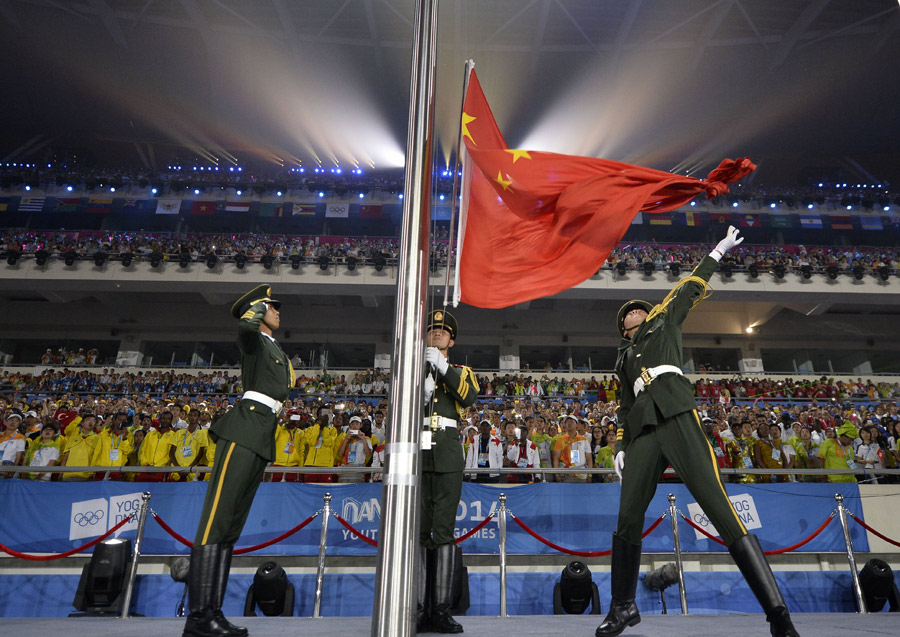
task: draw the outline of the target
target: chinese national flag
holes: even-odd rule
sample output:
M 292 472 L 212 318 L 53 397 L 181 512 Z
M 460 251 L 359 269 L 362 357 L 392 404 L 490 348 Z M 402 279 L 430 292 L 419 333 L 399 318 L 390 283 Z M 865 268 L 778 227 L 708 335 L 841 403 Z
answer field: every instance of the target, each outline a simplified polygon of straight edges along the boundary
M 706 181 L 608 160 L 508 148 L 497 125 L 476 76 L 472 70 L 462 114 L 463 137 L 467 154 L 464 177 L 456 294 L 465 303 L 479 307 L 500 308 L 564 291 L 596 273 L 639 211 L 662 212 L 677 208 L 704 191 L 711 198 L 728 192 L 727 185 L 756 169 L 749 159 L 724 160 Z

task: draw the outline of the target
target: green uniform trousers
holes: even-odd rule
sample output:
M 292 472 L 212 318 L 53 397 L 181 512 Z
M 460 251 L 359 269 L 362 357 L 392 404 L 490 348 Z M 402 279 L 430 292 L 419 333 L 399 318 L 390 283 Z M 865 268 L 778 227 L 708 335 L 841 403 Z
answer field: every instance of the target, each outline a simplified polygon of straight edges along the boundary
M 250 510 L 256 492 L 263 476 L 268 462 L 256 453 L 234 442 L 223 439 L 219 439 L 197 533 L 194 541 L 195 545 L 218 544 L 234 545 L 240 535 Z
M 434 547 L 455 542 L 455 535 L 456 515 L 459 505 L 463 479 L 463 472 L 437 472 L 423 471 L 422 476 L 421 488 L 422 510 L 420 533 L 420 543 L 430 547 Z
M 646 510 L 656 491 L 659 477 L 670 463 L 728 546 L 747 533 L 728 497 L 720 477 L 718 463 L 700 422 L 697 412 L 693 410 L 664 420 L 659 414 L 659 425 L 645 428 L 627 447 L 622 482 L 617 534 L 630 543 L 640 544 Z

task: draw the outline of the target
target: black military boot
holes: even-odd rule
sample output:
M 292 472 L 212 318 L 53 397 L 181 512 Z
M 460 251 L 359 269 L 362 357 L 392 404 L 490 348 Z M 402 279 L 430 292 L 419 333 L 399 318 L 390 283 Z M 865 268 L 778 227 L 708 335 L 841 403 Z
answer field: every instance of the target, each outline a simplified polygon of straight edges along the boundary
M 217 617 L 216 611 L 218 579 L 217 575 L 220 565 L 222 546 L 215 544 L 195 546 L 191 549 L 190 566 L 188 577 L 188 607 L 190 612 L 186 620 L 182 637 L 240 637 L 247 634 L 233 631 Z
M 636 589 L 638 580 L 641 554 L 641 544 L 632 544 L 614 533 L 612 543 L 611 566 L 611 586 L 612 598 L 609 611 L 605 619 L 595 631 L 595 635 L 599 637 L 619 635 L 625 628 L 640 623 L 641 619 L 635 600 Z
M 215 602 L 213 610 L 218 621 L 229 629 L 234 637 L 245 637 L 249 634 L 246 628 L 232 624 L 224 615 L 221 609 L 223 604 L 227 583 L 229 578 L 233 552 L 233 545 L 221 545 L 221 549 L 219 553 L 219 561 L 216 574 L 216 591 Z
M 770 632 L 773 637 L 800 637 L 793 625 L 785 602 L 756 535 L 748 534 L 733 542 L 728 548 L 734 560 L 763 609 L 770 624 Z
M 433 632 L 452 634 L 463 633 L 463 627 L 451 616 L 454 570 L 459 567 L 457 555 L 456 545 L 451 543 L 438 546 L 434 551 L 434 566 L 431 575 L 432 584 L 431 588 L 432 600 L 430 618 L 430 627 Z
M 416 629 L 418 633 L 429 631 L 429 611 L 431 604 L 431 590 L 432 578 L 431 573 L 434 567 L 434 549 L 428 549 L 425 545 L 420 544 L 418 548 L 416 559 L 416 565 L 418 581 L 417 600 Z

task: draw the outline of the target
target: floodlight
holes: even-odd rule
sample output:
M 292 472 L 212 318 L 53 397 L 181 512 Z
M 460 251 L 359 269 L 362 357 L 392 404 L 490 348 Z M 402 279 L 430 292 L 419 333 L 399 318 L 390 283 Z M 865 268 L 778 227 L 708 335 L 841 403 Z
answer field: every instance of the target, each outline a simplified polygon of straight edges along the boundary
M 571 561 L 563 570 L 559 581 L 554 585 L 554 614 L 582 614 L 590 607 L 590 614 L 596 615 L 601 613 L 601 607 L 598 588 L 592 579 L 590 571 L 586 564 L 580 561 Z

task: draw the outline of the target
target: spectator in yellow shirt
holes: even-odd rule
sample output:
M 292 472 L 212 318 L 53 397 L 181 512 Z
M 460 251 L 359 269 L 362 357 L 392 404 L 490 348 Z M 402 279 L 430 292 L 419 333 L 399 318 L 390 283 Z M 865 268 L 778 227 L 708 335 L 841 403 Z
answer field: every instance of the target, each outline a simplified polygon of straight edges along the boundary
M 319 413 L 317 422 L 305 430 L 303 435 L 305 457 L 303 466 L 312 467 L 333 467 L 335 463 L 337 431 L 335 427 L 331 425 L 330 414 L 322 408 Z M 305 474 L 305 482 L 317 483 L 334 482 L 334 474 Z
M 336 444 L 337 449 L 336 460 L 338 466 L 366 466 L 371 458 L 373 450 L 372 443 L 361 429 L 362 421 L 358 415 L 350 418 L 348 431 L 339 435 Z M 338 482 L 351 483 L 364 482 L 364 473 L 344 473 L 339 476 Z
M 97 442 L 91 460 L 91 466 L 117 468 L 127 465 L 133 449 L 132 437 L 127 431 L 125 426 L 126 414 L 120 413 L 113 416 L 109 427 L 102 430 L 97 434 Z M 122 472 L 108 470 L 95 473 L 94 480 L 123 480 Z
M 168 412 L 162 412 L 159 417 L 158 429 L 151 429 L 146 435 L 141 446 L 139 462 L 141 466 L 156 467 L 165 467 L 170 466 L 171 460 L 169 452 L 170 441 L 173 435 L 172 428 L 172 414 Z M 149 482 L 165 482 L 168 475 L 164 472 L 148 472 L 140 474 L 139 480 Z
M 298 467 L 303 456 L 304 436 L 303 430 L 298 428 L 302 417 L 296 413 L 290 413 L 286 423 L 277 426 L 275 434 L 275 454 L 274 467 Z M 267 475 L 268 482 L 299 482 L 299 473 L 279 472 Z
M 179 472 L 170 474 L 170 481 L 193 481 L 197 479 L 198 474 L 188 471 L 197 465 L 204 463 L 206 454 L 205 449 L 208 443 L 208 437 L 207 430 L 199 428 L 200 413 L 195 408 L 188 412 L 187 428 L 173 431 L 169 440 L 169 455 L 170 465 L 174 467 L 188 467 Z
M 65 444 L 65 439 L 57 436 L 58 426 L 55 421 L 51 421 L 43 426 L 40 436 L 32 441 L 27 450 L 25 460 L 25 465 L 32 466 L 52 467 L 57 464 L 61 456 L 61 444 Z M 35 480 L 50 481 L 52 475 L 49 471 L 42 473 L 29 473 L 28 477 Z
M 99 439 L 94 430 L 97 422 L 97 417 L 92 414 L 82 414 L 80 423 L 74 431 L 67 429 L 67 430 L 66 443 L 59 465 L 77 467 L 92 466 L 93 453 Z M 93 472 L 72 472 L 62 474 L 62 481 L 87 481 L 93 477 Z

